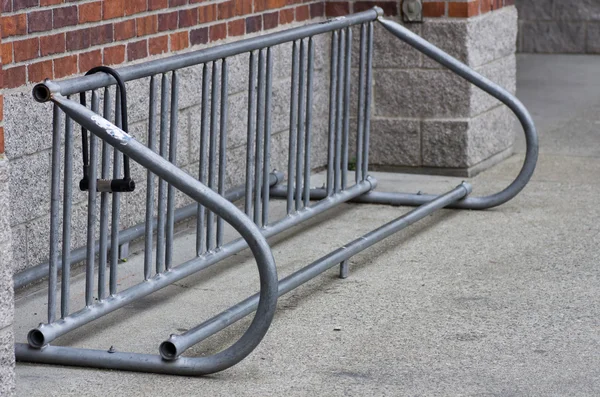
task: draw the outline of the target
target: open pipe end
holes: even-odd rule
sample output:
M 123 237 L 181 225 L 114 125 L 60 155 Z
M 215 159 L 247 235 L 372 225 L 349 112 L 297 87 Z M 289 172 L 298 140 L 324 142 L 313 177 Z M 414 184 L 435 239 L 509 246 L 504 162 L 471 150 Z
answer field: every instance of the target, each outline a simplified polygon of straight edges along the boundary
M 177 351 L 177 348 L 173 342 L 169 341 L 163 341 L 159 347 L 159 352 L 162 358 L 169 361 L 172 361 L 178 358 L 179 355 Z
M 38 329 L 32 329 L 28 334 L 27 336 L 28 342 L 31 347 L 39 349 L 43 347 L 45 344 L 45 338 L 43 333 Z
M 35 100 L 41 103 L 47 102 L 51 97 L 51 92 L 48 86 L 44 83 L 40 83 L 36 85 L 35 85 L 32 92 L 33 96 Z

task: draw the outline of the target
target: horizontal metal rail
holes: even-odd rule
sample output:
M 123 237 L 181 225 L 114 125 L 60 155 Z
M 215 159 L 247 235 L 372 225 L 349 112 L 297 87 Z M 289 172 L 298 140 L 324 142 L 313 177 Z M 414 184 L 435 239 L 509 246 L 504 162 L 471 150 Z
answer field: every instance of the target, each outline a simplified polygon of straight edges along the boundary
M 178 357 L 182 350 L 230 325 L 256 310 L 261 301 L 258 294 L 241 302 L 223 313 L 182 335 L 173 337 L 161 345 L 161 356 L 155 355 L 63 347 L 48 346 L 41 350 L 33 348 L 25 344 L 16 344 L 15 351 L 18 360 L 52 364 L 113 369 L 132 371 L 194 376 L 207 373 L 205 367 L 199 364 L 200 358 Z M 278 287 L 278 295 L 281 296 L 336 265 L 423 218 L 435 211 L 463 198 L 471 192 L 471 185 L 463 183 L 451 191 L 370 232 L 323 257 L 280 281 Z
M 14 288 L 17 289 L 42 279 L 48 276 L 49 263 L 46 262 L 15 274 L 13 277 Z M 141 223 L 128 228 L 124 229 L 119 232 L 118 241 L 119 245 L 127 243 L 144 236 L 145 230 L 145 223 Z M 176 223 L 196 216 L 197 204 L 194 203 L 181 208 L 175 211 L 174 220 Z M 72 265 L 83 261 L 86 257 L 87 246 L 71 250 L 69 257 L 69 263 Z M 230 189 L 225 193 L 224 197 L 229 201 L 234 202 L 244 197 L 244 186 L 241 185 Z M 282 182 L 284 177 L 281 172 L 270 173 L 269 185 L 272 187 Z M 96 241 L 94 248 L 94 253 L 98 254 L 100 250 L 100 242 Z M 157 219 L 155 216 L 152 221 L 152 229 L 156 231 L 157 225 Z M 107 241 L 106 245 L 107 249 L 111 249 L 111 242 Z M 60 256 L 58 260 L 63 260 Z
M 205 63 L 256 50 L 298 40 L 304 38 L 349 27 L 358 24 L 373 21 L 379 16 L 384 14 L 380 8 L 374 8 L 366 11 L 317 23 L 263 35 L 183 54 L 116 69 L 124 82 L 147 77 L 187 67 Z M 43 84 L 51 84 L 55 86 L 51 91 L 64 96 L 85 91 L 92 90 L 116 84 L 116 80 L 112 76 L 100 73 L 87 76 L 68 79 L 58 82 L 43 83 L 39 85 L 40 90 L 34 89 L 34 96 L 39 100 L 47 100 L 47 92 Z

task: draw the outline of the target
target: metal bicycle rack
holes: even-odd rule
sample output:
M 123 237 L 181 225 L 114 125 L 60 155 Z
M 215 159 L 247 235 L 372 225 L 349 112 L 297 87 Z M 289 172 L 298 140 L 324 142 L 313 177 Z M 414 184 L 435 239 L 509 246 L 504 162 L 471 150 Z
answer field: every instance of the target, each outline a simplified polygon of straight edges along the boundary
M 534 172 L 538 151 L 536 129 L 527 110 L 513 95 L 395 22 L 384 19 L 379 7 L 365 12 L 123 68 L 115 74 L 98 73 L 59 82 L 47 81 L 33 88 L 36 101 L 54 103 L 51 196 L 50 262 L 14 276 L 16 287 L 48 276 L 48 321 L 29 331 L 27 344 L 15 344 L 17 361 L 128 370 L 193 376 L 213 373 L 231 367 L 252 352 L 266 333 L 275 313 L 277 298 L 338 264 L 344 277 L 348 258 L 443 207 L 484 210 L 507 202 L 522 190 Z M 527 146 L 525 161 L 516 179 L 503 191 L 484 197 L 470 197 L 471 187 L 467 182 L 442 195 L 375 192 L 376 181 L 368 174 L 373 41 L 373 23 L 380 23 L 387 31 L 506 104 L 523 125 Z M 182 334 L 169 336 L 159 347 L 157 355 L 51 346 L 54 339 L 237 253 L 249 247 L 257 263 L 261 291 Z M 345 202 L 352 202 L 418 206 L 413 210 L 330 253 L 279 281 L 274 260 L 266 239 Z M 249 53 L 248 122 L 245 184 L 225 191 L 228 100 L 228 57 Z M 196 179 L 176 166 L 178 90 L 178 70 L 195 65 L 203 65 L 201 92 L 202 110 L 200 141 L 201 165 Z M 310 188 L 312 120 L 315 49 L 313 35 L 331 34 L 331 53 L 326 186 L 318 189 Z M 287 186 L 282 185 L 283 175 L 270 171 L 273 59 L 272 46 L 291 42 L 292 52 L 291 98 Z M 146 223 L 142 226 L 119 231 L 120 198 L 127 190 L 99 188 L 100 181 L 109 179 L 110 144 L 113 148 L 113 181 L 120 181 L 120 152 L 147 169 Z M 90 133 L 87 187 L 88 201 L 87 246 L 70 251 L 74 161 L 73 120 Z M 111 123 L 111 87 L 119 79 L 129 81 L 150 77 L 148 145 L 142 144 L 122 129 L 124 119 L 120 94 L 115 98 L 115 123 Z M 123 290 L 117 289 L 118 250 L 109 248 L 145 236 L 144 280 Z M 181 357 L 185 350 L 255 311 L 255 317 L 242 337 L 230 347 L 209 357 Z M 354 25 L 360 32 L 355 177 L 349 180 L 350 103 L 352 36 Z M 186 217 L 196 217 L 197 227 L 196 243 L 197 257 L 179 265 L 173 263 L 173 223 Z M 74 311 L 69 307 L 70 265 L 85 258 L 85 306 Z M 286 199 L 287 215 L 275 221 L 269 221 L 270 198 Z M 175 188 L 192 198 L 197 204 L 175 210 Z M 225 221 L 240 234 L 241 238 L 225 244 L 222 235 Z M 68 98 L 91 90 L 91 110 Z M 158 218 L 153 219 L 155 185 L 154 176 L 158 176 Z M 100 197 L 99 235 L 96 241 L 96 199 Z M 100 89 L 104 89 L 104 117 L 99 115 Z M 161 85 L 160 121 L 157 114 L 157 87 Z M 160 147 L 156 154 L 156 124 L 160 124 Z M 109 233 L 109 197 L 112 197 L 112 225 Z M 244 212 L 231 202 L 244 198 Z M 61 225 L 61 167 L 64 182 Z M 57 306 L 59 290 L 58 267 L 61 271 L 59 315 Z M 62 113 L 66 114 L 64 135 L 60 128 Z M 156 228 L 156 256 L 153 260 L 153 236 Z M 62 228 L 62 250 L 57 241 Z M 64 168 L 60 160 L 64 142 Z M 110 265 L 98 266 L 96 279 L 94 263 Z M 102 157 L 98 157 L 99 137 Z M 165 121 L 171 111 L 170 125 Z

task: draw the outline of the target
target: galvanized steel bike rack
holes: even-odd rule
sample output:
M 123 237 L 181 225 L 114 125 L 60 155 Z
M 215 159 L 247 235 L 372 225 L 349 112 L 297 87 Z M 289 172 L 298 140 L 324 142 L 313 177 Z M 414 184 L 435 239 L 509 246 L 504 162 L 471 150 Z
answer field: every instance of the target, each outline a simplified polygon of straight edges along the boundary
M 148 140 L 146 147 L 121 129 L 120 96 L 115 99 L 115 125 L 109 121 L 111 111 L 110 88 L 116 80 L 104 72 L 58 82 L 47 81 L 33 88 L 35 100 L 54 102 L 51 196 L 51 230 L 49 263 L 15 276 L 15 285 L 23 285 L 44 275 L 48 277 L 48 322 L 29 331 L 27 344 L 15 344 L 17 361 L 200 376 L 226 369 L 243 359 L 261 342 L 274 316 L 277 298 L 338 264 L 343 278 L 347 273 L 347 259 L 441 208 L 485 209 L 503 204 L 518 194 L 531 178 L 538 157 L 536 129 L 527 110 L 513 95 L 395 22 L 384 19 L 379 7 L 365 12 L 119 69 L 118 73 L 125 82 L 150 76 L 150 98 Z M 527 143 L 525 162 L 516 179 L 505 189 L 487 197 L 468 197 L 472 187 L 465 182 L 441 196 L 374 192 L 376 181 L 368 175 L 373 39 L 373 23 L 379 22 L 387 31 L 506 104 L 522 123 Z M 180 335 L 172 335 L 159 346 L 159 355 L 93 350 L 49 345 L 54 339 L 249 247 L 256 260 L 260 279 L 260 292 Z M 266 239 L 347 201 L 419 206 L 413 210 L 351 242 L 278 281 L 275 264 Z M 249 52 L 248 123 L 245 185 L 224 191 L 227 111 L 228 57 Z M 119 231 L 120 193 L 112 193 L 112 230 L 108 239 L 109 193 L 100 192 L 100 236 L 95 241 L 97 161 L 101 160 L 101 178 L 108 179 L 110 155 L 109 145 L 113 147 L 113 178 L 118 178 L 120 171 L 119 152 L 147 169 L 146 225 Z M 176 165 L 178 90 L 178 69 L 202 64 L 201 164 L 208 163 L 208 170 L 200 166 L 198 180 L 180 169 Z M 314 46 L 313 35 L 332 33 L 331 48 L 327 180 L 325 188 L 310 188 Z M 287 186 L 282 186 L 282 174 L 270 172 L 270 151 L 273 61 L 271 46 L 292 42 L 292 73 Z M 73 166 L 73 120 L 90 132 L 90 146 L 87 246 L 70 252 Z M 119 292 L 117 286 L 118 256 L 112 247 L 141 236 L 145 236 L 144 281 Z M 180 357 L 185 350 L 255 311 L 255 317 L 246 333 L 230 347 L 209 357 Z M 356 169 L 354 181 L 348 181 L 352 28 L 360 25 L 360 45 L 356 145 Z M 174 222 L 191 215 L 197 217 L 196 258 L 176 266 L 172 263 Z M 85 307 L 73 312 L 69 308 L 70 265 L 86 258 Z M 65 137 L 62 249 L 58 245 L 60 216 L 60 152 Z M 272 196 L 286 199 L 286 217 L 269 222 L 269 203 Z M 156 95 L 159 79 L 161 84 L 160 151 L 155 154 L 157 114 Z M 198 203 L 175 211 L 174 189 L 179 189 Z M 91 110 L 71 100 L 68 96 L 91 90 Z M 243 238 L 223 243 L 223 222 L 229 223 Z M 153 219 L 154 175 L 158 175 L 158 218 Z M 61 308 L 57 319 L 58 270 L 61 266 Z M 109 263 L 108 283 L 105 266 L 98 266 L 97 289 L 94 270 L 96 253 L 100 264 Z M 100 117 L 98 89 L 104 89 L 104 111 Z M 230 202 L 244 197 L 244 213 Z M 153 260 L 153 231 L 157 231 L 156 260 Z M 66 114 L 64 136 L 60 129 L 62 112 Z M 97 138 L 102 139 L 102 156 L 99 160 Z M 169 103 L 169 77 L 172 96 Z M 166 122 L 171 111 L 170 125 Z

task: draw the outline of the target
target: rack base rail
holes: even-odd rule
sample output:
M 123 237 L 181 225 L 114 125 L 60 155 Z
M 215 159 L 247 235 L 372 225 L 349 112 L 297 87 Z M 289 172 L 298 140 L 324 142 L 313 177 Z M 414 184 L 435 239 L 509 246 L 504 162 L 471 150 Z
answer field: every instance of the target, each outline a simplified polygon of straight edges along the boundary
M 384 18 L 378 7 L 364 12 L 118 69 L 116 73 L 96 73 L 59 82 L 45 81 L 34 88 L 33 95 L 38 102 L 54 102 L 51 189 L 49 262 L 33 272 L 14 276 L 17 285 L 48 276 L 48 321 L 30 330 L 27 344 L 15 344 L 17 361 L 195 376 L 219 372 L 241 361 L 259 344 L 271 324 L 279 297 L 338 264 L 341 277 L 346 277 L 351 257 L 439 209 L 452 208 L 482 210 L 500 205 L 514 198 L 530 180 L 537 162 L 538 144 L 534 123 L 525 107 L 513 95 L 402 26 Z M 376 181 L 368 172 L 374 23 L 504 103 L 513 111 L 523 127 L 527 145 L 524 163 L 516 179 L 506 189 L 486 197 L 471 197 L 471 185 L 465 182 L 443 195 L 376 192 Z M 157 355 L 51 346 L 55 339 L 179 280 L 196 273 L 249 247 L 256 261 L 260 282 L 259 292 L 182 334 L 172 335 L 160 344 Z M 275 264 L 267 239 L 325 211 L 349 201 L 368 203 L 415 206 L 413 210 L 337 249 L 279 281 Z M 228 107 L 229 57 L 241 54 L 249 55 L 248 114 L 246 148 L 245 183 L 225 190 Z M 179 69 L 202 65 L 201 91 L 200 160 L 197 178 L 176 166 Z M 324 33 L 331 36 L 326 181 L 324 188 L 311 188 L 315 44 L 313 38 Z M 273 46 L 292 43 L 289 125 L 289 148 L 285 186 L 283 174 L 271 171 Z M 128 181 L 128 158 L 147 169 L 145 224 L 119 231 L 120 199 L 127 191 L 111 191 L 109 176 L 112 161 L 112 181 Z M 74 151 L 73 122 L 81 125 L 84 142 L 84 160 L 88 207 L 86 246 L 71 252 Z M 147 144 L 142 144 L 127 132 L 127 108 L 124 82 L 150 77 Z M 118 253 L 111 247 L 144 236 L 144 280 L 121 291 L 117 287 Z M 189 348 L 253 312 L 257 312 L 247 330 L 233 345 L 213 355 L 198 357 L 180 356 Z M 177 265 L 173 263 L 174 223 L 185 217 L 196 217 L 196 258 Z M 354 180 L 349 180 L 350 102 L 353 27 L 360 31 L 356 119 Z M 85 306 L 76 310 L 69 307 L 70 270 L 73 263 L 85 259 Z M 286 215 L 276 220 L 269 219 L 270 199 L 286 199 Z M 197 203 L 175 210 L 176 189 Z M 242 237 L 224 244 L 224 221 L 233 227 Z M 91 108 L 70 99 L 71 94 L 91 93 Z M 116 85 L 113 124 L 111 86 Z M 231 202 L 243 198 L 243 211 Z M 160 82 L 160 116 L 156 109 Z M 103 89 L 103 113 L 99 113 L 100 97 Z M 126 178 L 119 179 L 123 164 Z M 64 133 L 60 130 L 64 114 Z M 65 150 L 61 165 L 61 148 Z

